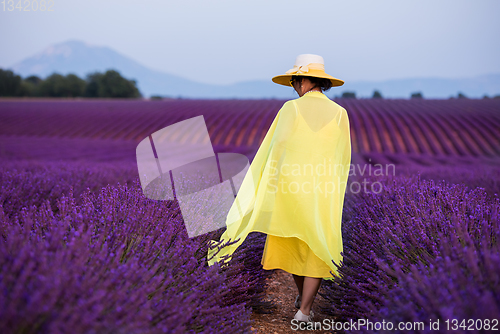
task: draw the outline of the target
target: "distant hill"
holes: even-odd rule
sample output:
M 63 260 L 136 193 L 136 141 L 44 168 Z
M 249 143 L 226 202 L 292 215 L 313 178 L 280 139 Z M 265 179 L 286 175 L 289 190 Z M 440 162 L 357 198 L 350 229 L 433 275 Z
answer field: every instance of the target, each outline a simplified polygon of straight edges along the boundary
M 83 78 L 90 72 L 98 71 L 103 72 L 109 69 L 115 69 L 128 79 L 135 79 L 142 94 L 146 97 L 153 95 L 161 95 L 173 97 L 198 98 L 277 98 L 290 99 L 297 96 L 292 90 L 275 84 L 270 80 L 242 82 L 230 85 L 212 85 L 191 81 L 181 77 L 151 69 L 107 47 L 91 45 L 77 40 L 70 40 L 65 42 L 50 46 L 41 52 L 31 57 L 25 59 L 9 67 L 13 71 L 23 77 L 31 75 L 37 75 L 43 78 L 55 72 L 62 74 L 74 73 Z M 370 97 L 375 89 L 379 90 L 384 97 L 397 98 L 408 98 L 412 92 L 421 91 L 425 98 L 447 98 L 451 96 L 456 96 L 459 91 L 469 97 L 482 97 L 485 93 L 491 96 L 500 94 L 500 74 L 490 74 L 471 78 L 454 79 L 430 78 L 401 79 L 376 82 L 348 82 L 343 87 L 334 88 L 326 94 L 332 97 L 340 94 L 345 91 L 354 91 L 358 97 Z

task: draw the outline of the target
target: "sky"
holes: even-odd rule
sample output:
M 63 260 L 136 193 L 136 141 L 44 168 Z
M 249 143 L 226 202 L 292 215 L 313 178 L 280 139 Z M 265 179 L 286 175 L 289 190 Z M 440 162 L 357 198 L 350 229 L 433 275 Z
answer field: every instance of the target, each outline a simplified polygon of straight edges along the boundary
M 427 77 L 460 78 L 500 72 L 500 19 L 500 0 L 329 0 L 325 1 L 261 0 L 160 0 L 55 0 L 51 1 L 53 12 L 8 10 L 20 1 L 6 1 L 0 5 L 0 68 L 6 68 L 45 49 L 50 45 L 74 39 L 101 46 L 107 46 L 150 68 L 205 83 L 224 84 L 253 80 L 267 80 L 292 68 L 298 54 L 309 53 L 321 55 L 325 61 L 325 72 L 346 81 L 377 81 L 393 79 Z M 35 0 L 23 0 L 24 5 Z

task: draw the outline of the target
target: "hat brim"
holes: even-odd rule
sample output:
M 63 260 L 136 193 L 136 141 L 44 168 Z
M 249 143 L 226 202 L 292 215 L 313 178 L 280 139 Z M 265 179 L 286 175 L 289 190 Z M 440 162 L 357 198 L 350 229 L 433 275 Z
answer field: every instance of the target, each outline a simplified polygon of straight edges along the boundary
M 272 81 L 275 83 L 286 86 L 291 87 L 290 82 L 292 76 L 305 76 L 323 78 L 328 79 L 332 82 L 332 87 L 342 86 L 344 83 L 344 81 L 333 77 L 333 76 L 329 75 L 322 71 L 318 70 L 311 69 L 307 72 L 298 74 L 289 74 L 279 75 L 272 78 Z

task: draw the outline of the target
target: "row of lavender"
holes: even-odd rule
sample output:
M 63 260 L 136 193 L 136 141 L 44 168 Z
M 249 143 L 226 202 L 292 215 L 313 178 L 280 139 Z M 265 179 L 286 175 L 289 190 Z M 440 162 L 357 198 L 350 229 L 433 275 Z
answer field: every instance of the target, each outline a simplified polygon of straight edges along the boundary
M 322 310 L 341 322 L 359 319 L 367 319 L 373 323 L 391 322 L 395 327 L 399 323 L 424 323 L 422 331 L 410 330 L 406 332 L 435 333 L 449 333 L 453 327 L 456 333 L 482 332 L 486 329 L 493 329 L 496 320 L 496 329 L 500 329 L 500 234 L 499 168 L 480 166 L 476 168 L 468 167 L 446 169 L 447 174 L 457 173 L 456 179 L 465 182 L 456 184 L 432 180 L 432 170 L 393 177 L 366 178 L 371 182 L 380 182 L 383 186 L 380 192 L 349 194 L 346 198 L 343 229 L 344 243 L 344 261 L 339 270 L 341 277 L 332 282 L 325 282 L 322 295 L 329 302 Z M 475 186 L 473 175 L 490 180 L 487 189 Z M 373 328 L 357 327 L 347 332 L 373 332 Z M 429 328 L 431 320 L 440 323 L 439 330 Z M 473 174 L 469 174 L 460 168 L 472 170 Z
M 252 235 L 238 251 L 237 260 L 231 268 L 221 269 L 208 268 L 204 259 L 206 240 L 218 238 L 217 233 L 192 239 L 187 238 L 177 206 L 170 202 L 161 203 L 145 199 L 138 189 L 136 165 L 133 160 L 138 133 L 146 133 L 163 122 L 177 121 L 197 115 L 196 108 L 185 114 L 182 108 L 193 107 L 198 101 L 189 101 L 184 104 L 173 103 L 179 109 L 169 117 L 153 108 L 141 112 L 155 114 L 139 122 L 133 121 L 138 108 L 148 104 L 128 105 L 128 115 L 119 115 L 122 111 L 102 113 L 102 106 L 114 108 L 116 104 L 97 103 L 94 117 L 84 118 L 94 111 L 83 108 L 85 113 L 68 115 L 67 108 L 76 106 L 70 101 L 63 113 L 44 113 L 38 104 L 22 123 L 15 114 L 4 119 L 5 130 L 13 131 L 0 149 L 10 161 L 2 161 L 0 202 L 1 206 L 0 231 L 5 242 L 1 244 L 0 332 L 65 332 L 70 327 L 75 332 L 147 333 L 152 332 L 239 332 L 248 329 L 249 309 L 262 310 L 269 308 L 262 300 L 265 274 L 259 266 L 263 242 L 262 235 Z M 348 194 L 344 227 L 345 253 L 344 279 L 327 287 L 326 298 L 331 302 L 326 311 L 342 319 L 365 317 L 372 319 L 423 319 L 450 316 L 475 316 L 482 305 L 492 304 L 490 312 L 498 312 L 498 277 L 491 273 L 498 269 L 498 216 L 499 170 L 493 165 L 479 167 L 469 163 L 462 170 L 453 165 L 456 160 L 440 157 L 448 166 L 430 166 L 422 175 L 429 179 L 445 178 L 454 182 L 484 187 L 488 197 L 480 190 L 469 192 L 464 188 L 447 186 L 413 178 L 397 178 L 383 181 L 384 191 L 378 195 Z M 272 119 L 270 110 L 259 105 L 258 117 L 241 116 L 237 101 L 214 101 L 213 105 L 201 102 L 210 117 L 207 121 L 213 141 L 221 144 L 220 150 L 232 150 L 248 140 L 255 142 Z M 412 116 L 398 124 L 374 105 L 363 114 L 360 105 L 346 106 L 353 114 L 351 121 L 360 134 L 356 145 L 356 129 L 353 135 L 353 147 L 380 142 L 389 126 L 402 125 L 388 145 L 401 142 L 400 148 L 414 146 L 417 154 L 446 128 L 435 128 L 433 139 L 419 140 L 425 133 L 420 125 L 406 135 L 399 130 L 410 129 Z M 486 110 L 482 111 L 488 120 L 482 139 L 472 138 L 479 128 L 464 130 L 458 142 L 441 137 L 452 147 L 475 147 L 481 154 L 481 147 L 498 149 L 498 139 L 485 142 L 499 118 Z M 433 282 L 420 279 L 418 275 L 432 278 L 447 290 L 456 285 L 458 295 L 444 289 L 434 303 L 429 298 L 434 297 Z M 80 160 L 76 163 L 49 162 L 59 157 Z M 476 261 L 478 270 L 468 266 L 465 256 Z M 376 125 L 377 114 L 384 121 L 377 130 L 369 131 Z M 27 157 L 48 160 L 43 162 L 18 160 Z M 455 239 L 467 246 L 451 248 Z M 21 142 L 17 130 L 28 130 Z M 468 296 L 465 290 L 471 284 L 477 286 Z M 455 124 L 469 124 L 472 116 Z M 109 145 L 103 150 L 98 148 L 105 140 Z M 119 182 L 126 185 L 101 188 Z M 471 309 L 467 308 L 466 298 L 470 298 Z M 398 165 L 398 176 L 402 176 L 402 168 Z M 280 101 L 256 101 L 262 104 Z M 94 143 L 87 139 L 105 139 Z M 18 112 L 30 113 L 29 107 Z M 55 138 L 64 145 L 54 145 Z M 447 253 L 452 262 L 445 262 Z
M 226 268 L 208 267 L 205 259 L 207 239 L 217 239 L 221 231 L 189 239 L 175 203 L 148 200 L 143 196 L 136 178 L 135 165 L 126 165 L 14 161 L 2 165 L 0 176 L 1 191 L 0 230 L 3 239 L 0 248 L 0 289 L 0 332 L 13 333 L 66 332 L 69 327 L 74 332 L 152 333 L 157 332 L 243 332 L 248 330 L 250 310 L 261 312 L 272 306 L 263 302 L 266 274 L 260 266 L 264 235 L 252 234 L 238 250 L 232 266 Z M 398 176 L 370 179 L 383 185 L 382 192 L 377 194 L 347 192 L 344 218 L 344 266 L 339 269 L 344 278 L 332 284 L 324 282 L 324 298 L 330 302 L 324 312 L 344 320 L 356 318 L 381 319 L 388 321 L 427 321 L 431 319 L 491 319 L 500 316 L 500 268 L 499 169 L 486 166 L 451 168 L 434 166 L 426 171 L 420 167 L 418 175 L 412 176 L 412 169 L 399 170 Z M 439 174 L 453 174 L 455 182 L 484 187 L 472 190 L 463 185 L 449 185 L 431 180 L 439 178 Z M 352 177 L 349 182 L 362 180 Z
M 250 312 L 265 312 L 271 305 L 264 301 L 265 279 L 269 273 L 261 270 L 260 261 L 265 235 L 253 233 L 238 250 L 230 266 L 208 266 L 206 260 L 208 239 L 218 239 L 221 230 L 191 239 L 187 235 L 178 205 L 172 201 L 155 201 L 144 198 L 133 169 L 114 167 L 108 164 L 42 163 L 28 161 L 4 164 L 0 169 L 0 183 L 2 190 L 0 200 L 0 267 L 0 333 L 7 333 L 182 333 L 232 333 L 250 331 Z
M 483 103 L 478 100 L 461 101 L 439 100 L 418 100 L 414 101 L 396 100 L 361 100 L 361 101 L 345 99 L 339 103 L 350 112 L 351 126 L 354 130 L 353 147 L 357 152 L 371 152 L 402 153 L 449 156 L 498 156 L 500 152 L 500 143 L 497 135 L 500 119 L 498 112 L 500 104 L 494 103 Z
M 0 134 L 19 136 L 106 139 L 132 141 L 137 143 L 152 133 L 174 123 L 203 114 L 213 144 L 234 147 L 258 147 L 280 107 L 286 101 L 274 100 L 190 100 L 150 101 L 57 101 L 50 100 L 29 101 L 0 101 Z M 456 156 L 500 156 L 500 141 L 498 137 L 500 101 L 496 99 L 488 100 L 380 100 L 374 99 L 364 100 L 338 99 L 338 103 L 347 109 L 350 118 L 353 151 L 357 153 L 377 152 L 381 153 Z

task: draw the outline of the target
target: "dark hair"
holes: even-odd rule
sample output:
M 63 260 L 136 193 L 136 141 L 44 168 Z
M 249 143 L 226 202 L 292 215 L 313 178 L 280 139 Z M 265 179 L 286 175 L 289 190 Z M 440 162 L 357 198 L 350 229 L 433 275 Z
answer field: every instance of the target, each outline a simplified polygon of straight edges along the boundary
M 304 78 L 305 78 L 309 79 L 314 86 L 313 88 L 320 88 L 322 92 L 327 91 L 331 88 L 332 88 L 332 84 L 330 80 L 325 78 L 321 78 L 308 76 L 293 76 L 291 77 L 299 82 Z

